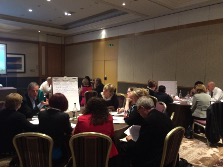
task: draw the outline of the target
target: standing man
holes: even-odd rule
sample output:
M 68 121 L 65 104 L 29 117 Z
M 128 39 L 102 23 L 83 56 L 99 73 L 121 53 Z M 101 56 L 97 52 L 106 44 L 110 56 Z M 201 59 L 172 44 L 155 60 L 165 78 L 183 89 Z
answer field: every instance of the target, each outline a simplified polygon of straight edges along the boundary
M 216 87 L 214 82 L 213 81 L 209 81 L 211 82 L 208 82 L 207 88 L 209 93 L 211 97 L 211 101 L 214 102 L 222 100 L 223 96 L 223 92 L 220 88 Z
M 46 81 L 41 84 L 40 89 L 41 90 L 42 90 L 45 96 L 49 98 L 49 94 L 53 93 L 52 92 L 52 77 L 48 77 Z
M 31 118 L 38 113 L 43 106 L 48 104 L 48 102 L 41 101 L 41 102 L 39 101 L 38 96 L 39 85 L 35 82 L 31 82 L 28 86 L 27 91 L 23 99 L 23 101 L 19 110 L 18 111 L 22 113 L 27 117 L 25 118 Z

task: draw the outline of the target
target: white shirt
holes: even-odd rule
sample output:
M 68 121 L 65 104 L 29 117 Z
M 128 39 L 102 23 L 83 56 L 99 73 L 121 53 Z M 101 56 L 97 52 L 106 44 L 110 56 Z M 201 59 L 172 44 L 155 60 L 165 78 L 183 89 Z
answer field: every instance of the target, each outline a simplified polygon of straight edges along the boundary
M 216 87 L 213 89 L 213 96 L 211 97 L 211 101 L 213 101 L 213 102 L 222 100 L 223 96 L 223 92 L 220 88 Z M 210 94 L 211 96 L 211 93 Z
M 48 82 L 46 81 L 42 83 L 40 87 L 40 91 L 41 90 L 45 93 L 43 94 L 50 93 L 52 92 L 52 85 L 49 86 Z

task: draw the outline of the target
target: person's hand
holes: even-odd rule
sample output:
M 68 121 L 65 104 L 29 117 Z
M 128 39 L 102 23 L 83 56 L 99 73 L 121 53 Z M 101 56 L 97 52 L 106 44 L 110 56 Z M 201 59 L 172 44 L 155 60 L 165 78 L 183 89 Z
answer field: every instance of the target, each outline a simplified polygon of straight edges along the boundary
M 46 101 L 42 101 L 41 104 L 44 105 L 49 105 L 49 100 L 47 98 Z
M 125 110 L 123 107 L 122 108 L 118 108 L 117 110 L 118 114 L 124 112 Z
M 126 136 L 126 140 L 128 141 L 133 140 L 133 137 L 131 135 L 127 135 L 129 136 Z

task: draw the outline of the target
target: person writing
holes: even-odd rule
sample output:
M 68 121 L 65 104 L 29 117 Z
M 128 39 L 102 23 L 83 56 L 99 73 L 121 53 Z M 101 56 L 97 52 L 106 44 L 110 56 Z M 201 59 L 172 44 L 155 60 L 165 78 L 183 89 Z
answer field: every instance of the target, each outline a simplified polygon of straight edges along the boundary
M 116 88 L 111 84 L 109 83 L 105 85 L 103 89 L 103 92 L 101 94 L 104 100 L 106 101 L 107 107 L 110 111 L 116 111 L 119 105 L 118 99 L 116 93 Z
M 139 136 L 136 142 L 134 141 L 133 140 L 132 136 L 130 135 L 126 137 L 127 143 L 125 148 L 123 148 L 123 152 L 127 154 L 126 155 L 122 155 L 128 157 L 125 159 L 130 159 L 131 163 L 132 166 L 143 167 L 159 167 L 161 161 L 164 142 L 164 140 L 167 134 L 173 129 L 173 125 L 172 122 L 169 117 L 168 117 L 164 114 L 158 111 L 154 108 L 154 104 L 153 100 L 149 97 L 145 96 L 141 96 L 137 101 L 136 104 L 138 113 L 139 113 L 144 120 L 144 122 L 141 126 L 139 133 Z

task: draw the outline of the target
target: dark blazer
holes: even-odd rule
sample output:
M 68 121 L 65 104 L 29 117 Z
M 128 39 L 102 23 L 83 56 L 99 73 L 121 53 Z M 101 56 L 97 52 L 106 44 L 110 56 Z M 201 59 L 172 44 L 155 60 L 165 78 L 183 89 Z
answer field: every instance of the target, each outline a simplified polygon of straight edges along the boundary
M 96 97 L 101 97 L 102 98 L 101 92 L 103 92 L 104 85 L 102 84 L 100 84 L 97 86 L 96 87 L 94 90 L 98 93 L 98 96 Z
M 2 109 L 4 110 L 0 111 L 0 136 L 1 134 L 0 143 L 0 152 L 14 152 L 14 148 L 12 142 L 14 136 L 20 133 L 25 132 L 33 131 L 37 131 L 37 125 L 34 125 L 29 122 L 24 115 L 17 111 L 13 110 Z
M 109 106 L 113 106 L 116 111 L 119 105 L 118 99 L 116 94 L 114 94 L 110 100 L 106 101 L 107 108 Z
M 160 92 L 156 92 L 154 96 L 159 100 L 157 101 L 162 101 L 163 102 L 167 105 L 171 103 L 173 103 L 173 98 L 172 100 L 171 96 L 166 93 Z
M 144 120 L 137 111 L 137 107 L 136 105 L 132 105 L 128 111 L 127 112 L 128 117 L 124 118 L 126 124 L 130 125 L 128 126 L 135 125 L 142 125 L 142 124 Z
M 44 133 L 52 137 L 54 141 L 54 145 L 55 147 L 59 147 L 64 145 L 65 138 L 66 138 L 71 135 L 72 129 L 69 119 L 69 115 L 66 113 L 62 112 L 59 110 L 51 108 L 48 109 L 48 110 L 40 112 L 38 115 L 39 121 L 39 132 Z
M 23 101 L 19 110 L 17 110 L 26 116 L 26 118 L 31 118 L 35 115 L 40 112 L 39 108 L 37 106 L 40 102 L 38 99 L 38 97 L 35 101 L 36 106 L 33 110 L 33 107 L 32 102 L 31 102 L 29 97 L 28 94 L 25 94 L 24 98 L 23 96 Z
M 127 146 L 128 144 L 127 151 L 128 155 L 130 155 L 133 167 L 134 166 L 140 167 L 145 166 L 149 167 L 151 166 L 155 167 L 160 166 L 160 163 L 162 155 L 164 140 L 167 134 L 173 127 L 171 120 L 164 114 L 160 112 L 155 109 L 153 109 L 149 114 L 142 125 L 140 129 L 139 136 L 138 140 L 135 142 L 132 140 L 128 141 Z

